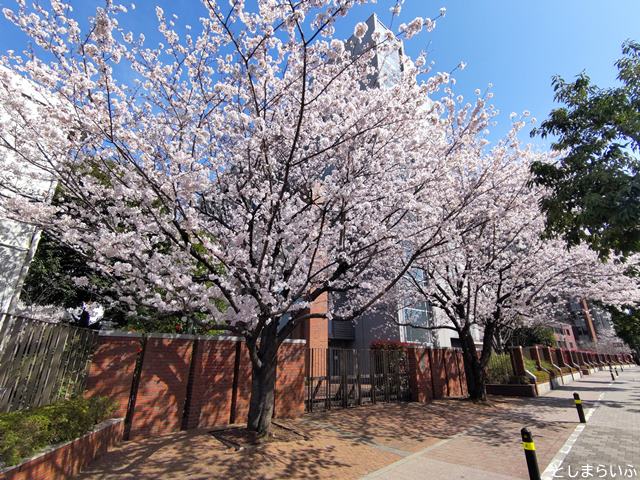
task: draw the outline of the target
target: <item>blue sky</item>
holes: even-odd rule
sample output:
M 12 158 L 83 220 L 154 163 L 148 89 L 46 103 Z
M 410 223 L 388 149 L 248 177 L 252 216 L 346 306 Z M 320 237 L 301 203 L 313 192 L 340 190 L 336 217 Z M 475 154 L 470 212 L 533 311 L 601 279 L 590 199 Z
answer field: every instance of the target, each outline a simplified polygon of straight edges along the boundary
M 509 128 L 509 113 L 529 110 L 540 122 L 554 106 L 550 79 L 555 73 L 570 78 L 585 69 L 599 86 L 616 86 L 614 62 L 620 55 L 620 44 L 629 37 L 640 41 L 640 0 L 444 0 L 437 2 L 430 0 L 405 0 L 401 15 L 393 23 L 408 22 L 416 16 L 436 17 L 440 7 L 446 7 L 447 13 L 433 33 L 424 33 L 406 43 L 406 52 L 415 57 L 420 50 L 426 49 L 435 62 L 434 71 L 450 71 L 463 59 L 468 68 L 455 74 L 458 82 L 455 91 L 471 99 L 476 88 L 484 89 L 493 82 L 494 103 L 501 112 L 498 125 L 492 128 L 491 138 L 496 139 Z M 125 25 L 136 33 L 143 32 L 151 41 L 155 24 L 154 5 L 161 5 L 168 14 L 179 14 L 179 22 L 191 24 L 195 28 L 203 11 L 198 0 L 171 1 L 167 0 L 139 0 L 134 11 L 127 15 Z M 354 24 L 367 18 L 374 10 L 387 24 L 391 17 L 389 9 L 396 1 L 379 0 L 376 5 L 357 6 L 337 27 L 337 36 L 345 39 L 352 33 Z M 26 44 L 26 38 L 3 18 L 0 22 L 0 52 L 10 49 L 21 50 Z M 87 18 L 101 2 L 92 0 L 71 0 L 76 16 Z M 0 7 L 14 7 L 14 1 L 0 0 Z M 526 140 L 542 146 L 546 144 L 540 139 L 530 140 Z

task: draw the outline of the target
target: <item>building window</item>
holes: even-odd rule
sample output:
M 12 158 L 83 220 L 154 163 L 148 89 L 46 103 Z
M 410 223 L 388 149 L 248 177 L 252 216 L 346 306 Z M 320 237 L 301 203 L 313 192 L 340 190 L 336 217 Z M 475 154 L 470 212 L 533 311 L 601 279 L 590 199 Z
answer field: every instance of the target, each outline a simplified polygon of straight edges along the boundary
M 433 313 L 431 304 L 428 302 L 419 302 L 411 307 L 404 307 L 401 312 L 401 323 L 408 324 L 427 327 L 432 325 Z M 414 343 L 429 344 L 433 343 L 433 336 L 431 331 L 406 325 L 402 327 L 402 332 L 404 337 L 404 341 Z
M 407 342 L 425 344 L 433 344 L 433 335 L 432 331 L 421 328 L 415 328 L 409 325 L 428 327 L 433 325 L 433 311 L 431 303 L 427 301 L 415 301 L 415 297 L 406 300 L 404 304 L 407 305 L 398 312 L 398 319 L 401 324 L 400 331 L 401 340 Z M 412 268 L 404 280 L 411 284 L 426 288 L 428 281 L 425 271 L 420 268 Z M 422 294 L 417 293 L 418 297 Z

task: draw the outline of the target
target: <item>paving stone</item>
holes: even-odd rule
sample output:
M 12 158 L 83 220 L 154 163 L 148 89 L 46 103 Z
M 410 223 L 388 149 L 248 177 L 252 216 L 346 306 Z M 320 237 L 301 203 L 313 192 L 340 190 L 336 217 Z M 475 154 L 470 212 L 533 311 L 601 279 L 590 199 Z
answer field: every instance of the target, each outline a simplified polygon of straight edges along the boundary
M 579 392 L 587 409 L 591 409 L 604 391 L 604 396 L 562 466 L 575 469 L 586 462 L 594 466 L 610 462 L 633 463 L 639 471 L 640 399 L 640 369 L 626 370 L 612 386 L 607 371 L 598 373 L 534 399 L 493 397 L 488 405 L 456 400 L 440 400 L 430 404 L 408 403 L 383 404 L 307 415 L 293 422 L 296 428 L 308 432 L 313 440 L 273 444 L 241 452 L 229 452 L 206 432 L 186 432 L 124 443 L 87 469 L 79 478 L 90 480 L 212 479 L 354 479 L 358 478 L 393 479 L 437 479 L 501 480 L 529 478 L 520 441 L 520 429 L 525 425 L 533 432 L 541 471 L 550 463 L 579 423 L 572 396 L 573 391 Z
M 574 478 L 640 478 L 640 370 L 633 368 L 621 374 L 605 393 L 598 406 L 557 472 L 555 478 Z

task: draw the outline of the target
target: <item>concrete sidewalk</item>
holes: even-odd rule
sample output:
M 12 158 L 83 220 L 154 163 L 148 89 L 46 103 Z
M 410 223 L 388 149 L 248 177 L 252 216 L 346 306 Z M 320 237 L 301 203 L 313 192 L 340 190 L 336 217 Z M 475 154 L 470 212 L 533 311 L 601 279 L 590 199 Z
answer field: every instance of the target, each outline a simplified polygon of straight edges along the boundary
M 621 372 L 614 383 L 610 383 L 603 391 L 592 414 L 584 428 L 577 427 L 574 441 L 568 441 L 565 446 L 544 472 L 543 479 L 562 478 L 640 478 L 640 368 L 636 367 Z M 599 380 L 603 375 L 598 375 Z
M 472 479 L 485 480 L 528 479 L 523 450 L 520 443 L 520 428 L 526 426 L 533 432 L 541 471 L 551 464 L 545 472 L 545 478 L 574 478 L 625 478 L 624 475 L 598 477 L 595 472 L 598 465 L 627 467 L 632 464 L 640 474 L 640 448 L 637 443 L 640 433 L 640 367 L 624 370 L 612 385 L 609 373 L 605 371 L 596 373 L 565 387 L 561 387 L 535 399 L 508 399 L 509 407 L 497 413 L 492 418 L 363 477 L 367 479 Z M 588 426 L 580 426 L 572 397 L 573 392 L 579 393 L 590 416 Z M 576 477 L 576 471 L 583 473 L 584 465 L 592 465 L 592 476 Z

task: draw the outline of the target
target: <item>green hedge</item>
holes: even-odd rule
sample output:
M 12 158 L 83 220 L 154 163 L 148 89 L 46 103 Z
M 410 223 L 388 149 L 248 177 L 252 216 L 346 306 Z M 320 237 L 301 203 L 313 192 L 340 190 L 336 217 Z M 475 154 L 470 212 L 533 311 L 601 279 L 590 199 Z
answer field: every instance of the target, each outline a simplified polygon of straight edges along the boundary
M 536 383 L 542 383 L 550 381 L 550 377 L 548 373 L 537 369 L 537 365 L 535 361 L 531 359 L 525 358 L 525 368 L 530 372 L 536 376 Z
M 90 431 L 97 424 L 109 418 L 114 410 L 113 402 L 105 397 L 95 397 L 90 399 L 76 398 L 60 401 L 50 405 L 9 413 L 0 413 L 0 467 L 5 467 L 19 463 L 22 459 L 30 457 L 46 447 L 77 438 Z

